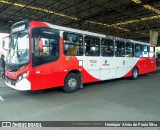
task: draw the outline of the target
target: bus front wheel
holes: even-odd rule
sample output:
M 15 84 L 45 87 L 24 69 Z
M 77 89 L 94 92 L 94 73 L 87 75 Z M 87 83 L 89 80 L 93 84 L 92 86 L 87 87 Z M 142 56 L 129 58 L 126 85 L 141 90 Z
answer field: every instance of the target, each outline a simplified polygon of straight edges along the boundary
M 132 77 L 130 77 L 134 80 L 138 78 L 139 74 L 138 68 L 136 67 L 134 67 L 132 71 Z
M 72 73 L 68 74 L 68 75 L 65 80 L 64 84 L 63 89 L 65 92 L 70 93 L 77 91 L 80 87 L 81 82 L 80 84 L 80 79 L 78 75 L 75 73 Z

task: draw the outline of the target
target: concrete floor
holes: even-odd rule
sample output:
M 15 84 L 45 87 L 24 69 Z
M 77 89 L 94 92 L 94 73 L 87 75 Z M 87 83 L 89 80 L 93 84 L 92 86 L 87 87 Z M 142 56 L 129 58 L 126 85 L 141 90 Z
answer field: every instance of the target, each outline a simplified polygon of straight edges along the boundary
M 125 79 L 121 79 L 90 84 L 85 85 L 83 89 L 74 93 L 69 94 L 62 92 L 61 88 L 32 92 L 28 91 L 24 92 L 18 91 L 7 87 L 1 79 L 0 82 L 0 96 L 5 100 L 3 101 L 0 100 L 0 120 L 3 121 L 51 121 L 138 121 L 160 121 L 160 71 L 141 76 L 136 80 Z M 84 129 L 105 129 L 103 128 L 82 128 Z M 81 128 L 68 128 L 68 130 L 81 129 Z M 153 129 L 160 130 L 160 126 L 159 128 L 146 128 L 148 129 Z M 56 129 L 65 129 L 63 128 L 53 128 Z M 117 128 L 120 129 L 129 129 L 127 128 Z M 115 128 L 106 128 L 110 130 Z M 142 127 L 137 129 L 143 129 Z

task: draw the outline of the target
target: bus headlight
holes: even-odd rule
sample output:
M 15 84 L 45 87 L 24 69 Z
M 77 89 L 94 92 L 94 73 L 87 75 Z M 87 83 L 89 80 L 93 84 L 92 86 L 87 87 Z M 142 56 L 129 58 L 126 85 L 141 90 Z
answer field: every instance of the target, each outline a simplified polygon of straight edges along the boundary
M 28 72 L 26 72 L 22 74 L 18 77 L 18 81 L 19 81 L 28 76 Z

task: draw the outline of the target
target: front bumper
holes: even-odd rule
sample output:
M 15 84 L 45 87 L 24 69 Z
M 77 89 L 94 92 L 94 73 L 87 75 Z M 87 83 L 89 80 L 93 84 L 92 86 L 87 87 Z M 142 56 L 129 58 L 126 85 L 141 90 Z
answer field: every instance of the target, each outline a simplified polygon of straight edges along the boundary
M 31 83 L 25 78 L 21 80 L 20 81 L 15 83 L 14 85 L 8 80 L 4 83 L 8 84 L 6 85 L 14 89 L 23 91 L 30 90 L 31 90 Z

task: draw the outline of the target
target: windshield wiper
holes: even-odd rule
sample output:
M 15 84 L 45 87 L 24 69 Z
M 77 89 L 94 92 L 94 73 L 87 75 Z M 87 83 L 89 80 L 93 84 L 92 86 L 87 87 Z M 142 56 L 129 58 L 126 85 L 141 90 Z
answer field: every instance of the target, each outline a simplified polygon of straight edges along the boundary
M 6 64 L 6 69 L 11 72 L 15 72 L 21 69 L 29 63 L 24 63 L 26 64 L 18 64 L 20 65 L 16 64 L 18 65 L 14 64 L 16 65 Z
M 11 72 L 15 72 L 19 70 L 17 65 L 12 65 L 6 64 L 6 69 Z

